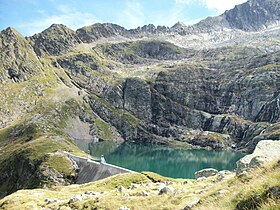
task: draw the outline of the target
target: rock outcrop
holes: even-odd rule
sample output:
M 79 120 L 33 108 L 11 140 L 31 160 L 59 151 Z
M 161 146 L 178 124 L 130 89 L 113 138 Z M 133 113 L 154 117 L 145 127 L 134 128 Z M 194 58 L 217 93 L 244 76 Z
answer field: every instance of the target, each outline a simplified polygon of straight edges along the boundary
M 216 169 L 210 168 L 206 168 L 208 169 L 203 169 L 199 171 L 198 170 L 195 174 L 195 178 L 197 179 L 203 177 L 207 178 L 211 176 L 215 176 L 218 172 Z
M 258 143 L 253 153 L 244 157 L 237 162 L 237 173 L 240 173 L 247 170 L 258 167 L 267 162 L 279 159 L 280 157 L 280 141 L 264 140 Z
M 49 55 L 59 55 L 63 53 L 67 52 L 73 47 L 81 42 L 75 32 L 68 28 L 64 25 L 60 24 L 52 24 L 49 28 L 38 34 L 36 34 L 29 39 L 31 39 L 34 50 L 38 56 Z

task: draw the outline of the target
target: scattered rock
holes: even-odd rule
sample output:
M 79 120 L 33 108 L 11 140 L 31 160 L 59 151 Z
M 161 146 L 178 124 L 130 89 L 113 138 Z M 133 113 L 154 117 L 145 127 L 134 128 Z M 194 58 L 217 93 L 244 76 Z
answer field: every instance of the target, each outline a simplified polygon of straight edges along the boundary
M 126 189 L 122 186 L 120 186 L 116 189 L 120 192 L 124 192 Z
M 223 175 L 224 176 L 234 174 L 232 171 L 226 170 L 221 170 L 223 171 L 219 171 L 217 175 Z
M 57 210 L 71 210 L 71 208 L 66 206 L 62 206 Z
M 85 200 L 90 198 L 90 196 L 85 194 L 78 194 L 80 195 L 75 195 L 70 198 L 69 203 L 73 203 L 77 201 L 80 201 Z
M 200 181 L 202 181 L 208 179 L 205 177 L 201 177 L 197 178 L 198 183 Z
M 165 182 L 165 183 L 168 187 L 168 185 L 173 185 L 175 183 L 170 181 L 169 182 Z
M 182 183 L 184 184 L 188 184 L 193 185 L 193 182 L 186 180 Z
M 123 206 L 118 209 L 120 210 L 129 210 L 131 209 L 125 206 Z
M 181 190 L 176 190 L 174 194 L 175 195 L 177 195 L 183 193 L 183 191 Z
M 182 192 L 187 193 L 185 192 L 189 192 L 189 190 L 185 188 L 184 189 L 183 187 Z
M 199 203 L 200 201 L 200 199 L 196 199 L 186 205 L 183 210 L 189 210 Z
M 213 180 L 214 183 L 219 182 L 227 178 L 229 178 L 235 175 L 235 173 L 230 171 L 225 170 L 223 171 L 218 172 L 217 177 L 215 180 Z
M 150 194 L 150 193 L 144 190 L 142 191 L 138 193 L 137 192 L 137 196 L 149 196 Z
M 203 189 L 199 190 L 197 190 L 196 189 L 195 194 L 201 194 L 205 192 L 205 190 L 201 190 Z
M 208 177 L 216 175 L 218 172 L 216 169 L 210 168 L 206 168 L 208 169 L 205 169 L 195 172 L 195 178 L 197 179 L 201 177 L 205 177 L 208 178 Z
M 159 195 L 166 194 L 170 193 L 174 191 L 174 188 L 167 186 L 164 187 L 159 190 Z
M 193 193 L 192 193 L 191 193 L 186 196 L 188 197 L 193 197 L 197 195 Z
M 222 189 L 224 190 L 220 190 L 214 194 L 217 196 L 221 196 L 229 192 L 228 190 Z
M 154 185 L 150 183 L 149 183 L 144 186 L 150 188 L 154 187 Z
M 84 195 L 85 194 L 88 195 L 92 195 L 93 196 L 97 194 L 94 192 L 89 191 L 85 191 Z
M 272 197 L 280 197 L 280 187 L 276 186 L 271 188 L 270 188 L 269 192 Z
M 141 186 L 138 184 L 134 184 L 133 182 L 130 186 L 130 188 L 131 190 L 139 188 Z
M 53 200 L 48 198 L 47 197 L 44 201 L 48 204 L 52 203 L 57 202 L 57 200 Z

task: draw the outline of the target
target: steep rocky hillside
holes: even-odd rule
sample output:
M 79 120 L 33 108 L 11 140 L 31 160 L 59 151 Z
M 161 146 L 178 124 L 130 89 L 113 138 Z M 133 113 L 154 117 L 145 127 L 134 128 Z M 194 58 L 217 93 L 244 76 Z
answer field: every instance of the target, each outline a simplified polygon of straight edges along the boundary
M 13 28 L 4 29 L 0 35 L 0 105 L 0 184 L 1 197 L 22 188 L 46 187 L 54 185 L 65 185 L 75 182 L 76 171 L 63 151 L 81 153 L 72 140 L 80 141 L 109 140 L 144 142 L 190 146 L 194 145 L 205 148 L 251 151 L 259 141 L 265 139 L 280 140 L 280 106 L 279 98 L 280 82 L 279 1 L 275 0 L 262 1 L 258 0 L 251 0 L 217 17 L 208 18 L 193 26 L 189 26 L 179 23 L 170 28 L 162 26 L 149 25 L 130 30 L 114 24 L 97 24 L 74 31 L 61 24 L 54 24 L 49 28 L 31 37 L 25 38 Z M 67 167 L 61 168 L 58 162 L 62 158 Z

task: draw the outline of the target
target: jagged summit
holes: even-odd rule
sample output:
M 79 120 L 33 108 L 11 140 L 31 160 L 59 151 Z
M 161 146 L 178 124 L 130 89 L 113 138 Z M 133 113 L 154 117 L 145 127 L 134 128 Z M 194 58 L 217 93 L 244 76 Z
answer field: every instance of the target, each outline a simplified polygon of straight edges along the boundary
M 125 28 L 116 24 L 110 23 L 97 23 L 90 26 L 88 26 L 81 28 L 76 31 L 77 35 L 83 42 L 88 43 L 89 43 L 101 38 L 107 38 L 113 36 L 119 35 L 124 36 L 127 31 Z
M 270 27 L 278 26 L 280 23 L 280 0 L 250 0 L 242 4 L 238 5 L 218 16 L 207 18 L 194 25 L 188 26 L 182 22 L 178 22 L 170 28 L 165 26 L 156 26 L 152 24 L 145 25 L 134 29 L 127 29 L 119 25 L 111 23 L 96 23 L 90 26 L 83 27 L 75 31 L 62 24 L 53 24 L 45 30 L 29 38 L 34 49 L 38 56 L 49 55 L 60 55 L 67 52 L 80 43 L 93 43 L 99 40 L 106 41 L 110 40 L 115 42 L 122 41 L 149 38 L 157 39 L 159 35 L 164 39 L 172 42 L 180 46 L 187 47 L 191 46 L 208 47 L 210 43 L 214 45 L 230 39 L 233 40 L 242 34 L 249 32 L 254 32 L 263 30 Z M 1 33 L 13 33 L 15 37 L 22 35 L 12 28 L 8 28 Z M 206 34 L 206 40 L 203 34 Z M 227 32 L 222 34 L 219 32 Z M 193 40 L 190 35 L 193 35 Z
M 0 32 L 2 33 L 9 33 L 10 32 L 15 33 L 19 33 L 15 28 L 8 26 L 10 27 L 8 27 L 5 29 Z
M 187 26 L 182 22 L 178 22 L 173 26 L 171 28 L 163 26 L 155 26 L 152 24 L 147 25 L 133 29 L 128 30 L 116 24 L 97 24 L 77 30 L 77 33 L 81 40 L 88 43 L 96 40 L 100 38 L 107 38 L 113 36 L 122 36 L 131 38 L 131 36 L 136 37 L 140 37 L 144 35 L 163 34 L 178 34 L 184 36 L 189 34 L 210 33 L 228 30 L 240 30 L 246 32 L 252 32 L 261 30 L 271 26 L 279 25 L 280 21 L 280 0 L 250 0 L 242 4 L 238 5 L 222 14 L 214 17 L 209 17 L 191 26 Z
M 182 23 L 184 22 L 179 21 L 171 27 L 171 29 L 176 28 L 182 27 L 186 27 L 186 24 Z
M 8 39 L 17 39 L 19 37 L 23 38 L 23 37 L 16 29 L 12 27 L 9 27 L 1 31 L 0 36 L 2 37 L 6 37 Z
M 30 38 L 32 40 L 34 48 L 35 51 L 38 56 L 41 56 L 45 54 L 50 55 L 58 55 L 64 52 L 66 52 L 77 44 L 81 42 L 77 35 L 73 30 L 62 24 L 52 24 L 51 26 L 42 32 L 38 34 L 36 34 Z

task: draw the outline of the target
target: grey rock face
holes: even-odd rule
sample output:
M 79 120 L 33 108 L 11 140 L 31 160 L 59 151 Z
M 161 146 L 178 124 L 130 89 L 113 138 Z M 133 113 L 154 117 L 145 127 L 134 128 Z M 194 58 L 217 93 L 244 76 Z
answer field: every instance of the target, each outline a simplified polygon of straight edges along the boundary
M 237 173 L 241 173 L 242 172 L 251 169 L 249 168 L 254 168 L 260 166 L 265 162 L 275 160 L 280 157 L 280 141 L 264 140 L 258 143 L 253 153 L 244 157 L 237 162 Z
M 280 18 L 280 9 L 279 0 L 264 0 L 266 1 L 258 0 L 251 0 L 241 5 L 237 6 L 233 9 L 224 13 L 223 17 L 228 21 L 231 28 L 235 28 L 240 29 L 246 31 L 257 31 L 265 28 L 272 24 L 279 24 Z

